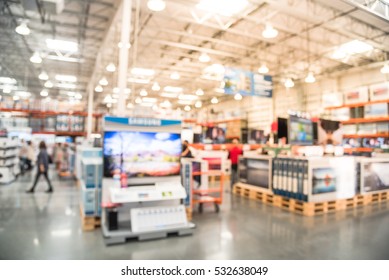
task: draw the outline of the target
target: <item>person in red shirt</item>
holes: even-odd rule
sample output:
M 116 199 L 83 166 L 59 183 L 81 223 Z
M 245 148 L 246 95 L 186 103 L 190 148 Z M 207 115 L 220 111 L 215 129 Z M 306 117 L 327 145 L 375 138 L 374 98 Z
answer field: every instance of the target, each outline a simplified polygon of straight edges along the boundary
M 241 148 L 239 146 L 239 140 L 236 138 L 232 140 L 233 146 L 230 150 L 229 153 L 229 158 L 231 161 L 231 189 L 236 182 L 237 180 L 237 174 L 238 168 L 239 156 L 243 154 L 243 152 Z

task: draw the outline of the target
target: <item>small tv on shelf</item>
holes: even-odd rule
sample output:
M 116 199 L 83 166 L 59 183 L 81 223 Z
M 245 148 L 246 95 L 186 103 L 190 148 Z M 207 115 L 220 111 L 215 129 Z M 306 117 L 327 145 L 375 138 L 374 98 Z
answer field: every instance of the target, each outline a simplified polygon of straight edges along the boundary
M 103 147 L 104 165 L 104 176 L 108 177 L 112 177 L 115 171 L 125 172 L 129 178 L 159 177 L 176 176 L 180 174 L 180 155 L 182 150 L 180 133 L 151 132 L 115 131 L 107 131 L 104 135 Z
M 285 143 L 288 143 L 288 119 L 284 118 L 282 118 L 278 117 L 277 122 L 277 136 L 278 140 L 285 137 L 286 141 Z
M 309 119 L 299 117 L 291 115 L 289 118 L 289 144 L 296 145 L 313 145 L 313 125 L 311 120 Z

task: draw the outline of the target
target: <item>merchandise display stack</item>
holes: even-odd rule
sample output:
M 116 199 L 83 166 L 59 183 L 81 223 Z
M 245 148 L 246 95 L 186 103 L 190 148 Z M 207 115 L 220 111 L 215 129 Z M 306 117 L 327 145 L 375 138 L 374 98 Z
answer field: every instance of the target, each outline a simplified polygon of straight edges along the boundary
M 4 138 L 0 138 L 0 184 L 7 184 L 13 182 L 16 178 L 16 176 L 20 174 L 19 157 L 18 159 L 19 151 L 19 144 L 17 139 Z
M 102 177 L 103 171 L 102 152 L 101 148 L 91 148 L 83 148 L 81 152 L 77 154 L 78 166 L 79 170 L 78 177 L 80 189 L 80 208 L 82 219 L 82 227 L 84 231 L 88 231 L 93 230 L 100 225 L 102 190 Z

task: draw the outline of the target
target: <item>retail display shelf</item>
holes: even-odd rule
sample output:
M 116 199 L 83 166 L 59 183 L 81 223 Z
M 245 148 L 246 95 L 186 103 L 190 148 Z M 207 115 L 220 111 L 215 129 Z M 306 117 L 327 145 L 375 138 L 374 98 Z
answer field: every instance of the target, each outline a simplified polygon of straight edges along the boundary
M 382 137 L 384 138 L 389 137 L 389 133 L 376 133 L 374 134 L 346 134 L 342 136 L 345 138 L 375 138 Z
M 48 134 L 60 136 L 85 136 L 86 134 L 86 132 L 82 132 L 66 131 L 36 131 L 32 133 L 35 134 Z
M 370 152 L 374 151 L 374 148 L 364 147 L 358 147 L 356 148 L 345 148 L 344 151 L 345 153 L 360 152 Z
M 334 110 L 338 109 L 347 108 L 359 107 L 372 104 L 385 103 L 389 103 L 389 99 L 385 99 L 387 100 L 380 100 L 365 102 L 351 104 L 347 104 L 338 106 L 333 106 L 327 107 L 324 109 L 329 110 Z
M 389 121 L 389 116 L 385 116 L 387 117 L 370 118 L 360 118 L 350 119 L 346 121 L 343 121 L 340 123 L 345 124 L 352 124 L 363 123 L 367 123 L 382 122 Z

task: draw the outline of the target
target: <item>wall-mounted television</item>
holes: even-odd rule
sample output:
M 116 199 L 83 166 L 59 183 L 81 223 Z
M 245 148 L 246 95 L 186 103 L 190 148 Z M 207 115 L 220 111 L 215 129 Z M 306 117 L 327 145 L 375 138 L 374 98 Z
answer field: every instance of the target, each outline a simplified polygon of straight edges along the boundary
M 255 129 L 251 129 L 249 134 L 249 138 L 248 143 L 251 144 L 257 144 L 266 143 L 266 138 L 264 134 L 264 131 L 262 130 Z
M 278 139 L 285 138 L 286 140 L 285 144 L 286 143 L 288 143 L 288 119 L 279 117 L 277 120 L 277 137 Z
M 222 144 L 226 143 L 226 129 L 219 127 L 215 126 L 213 127 L 207 127 L 205 131 L 205 135 L 204 139 L 206 143 L 218 144 Z
M 182 150 L 181 143 L 180 133 L 151 132 L 119 131 L 121 132 L 111 131 L 107 131 L 104 135 L 103 145 L 104 165 L 104 176 L 109 177 L 113 176 L 116 169 L 126 173 L 129 178 L 159 177 L 172 176 L 180 175 L 180 155 Z
M 309 119 L 299 117 L 290 115 L 289 120 L 289 135 L 288 139 L 290 144 L 295 145 L 313 145 L 313 125 L 311 120 Z

